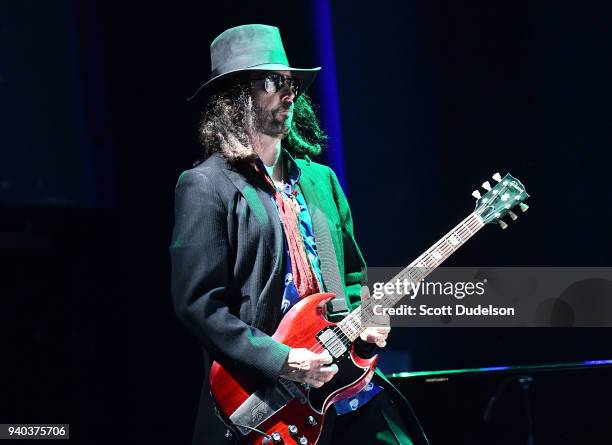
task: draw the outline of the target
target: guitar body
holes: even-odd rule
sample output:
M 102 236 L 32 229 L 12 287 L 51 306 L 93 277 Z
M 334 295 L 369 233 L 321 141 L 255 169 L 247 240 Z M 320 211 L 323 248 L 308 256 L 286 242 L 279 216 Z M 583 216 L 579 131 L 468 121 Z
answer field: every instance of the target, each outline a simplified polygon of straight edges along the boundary
M 353 396 L 365 388 L 372 378 L 376 364 L 377 356 L 367 359 L 358 356 L 352 346 L 343 353 L 331 353 L 339 369 L 333 379 L 319 388 L 309 388 L 301 384 L 283 379 L 276 383 L 255 383 L 245 371 L 241 372 L 227 369 L 217 362 L 213 363 L 210 374 L 211 392 L 221 414 L 228 424 L 233 424 L 240 434 L 244 435 L 252 445 L 265 445 L 272 442 L 263 435 L 250 429 L 255 428 L 268 435 L 278 433 L 285 444 L 307 443 L 315 445 L 321 433 L 325 412 L 329 409 L 333 402 Z M 324 349 L 316 335 L 325 332 L 330 333 L 336 325 L 325 319 L 326 303 L 335 297 L 331 293 L 321 293 L 305 297 L 292 307 L 283 318 L 272 338 L 279 342 L 294 348 L 307 348 L 319 353 Z M 289 426 L 297 426 L 297 433 L 289 431 Z

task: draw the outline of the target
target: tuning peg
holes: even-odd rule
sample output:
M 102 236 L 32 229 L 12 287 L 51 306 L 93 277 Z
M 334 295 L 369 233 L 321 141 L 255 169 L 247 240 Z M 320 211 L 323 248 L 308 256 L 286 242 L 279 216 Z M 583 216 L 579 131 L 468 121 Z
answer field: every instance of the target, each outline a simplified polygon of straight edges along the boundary
M 491 190 L 491 186 L 489 182 L 487 181 L 485 181 L 482 185 L 482 186 L 485 190 L 489 191 Z
M 501 182 L 501 175 L 497 172 L 491 177 L 497 182 Z
M 528 205 L 524 203 L 520 203 L 519 206 L 523 212 L 526 212 L 529 208 L 529 206 Z
M 508 224 L 504 222 L 504 221 L 500 219 L 499 221 L 498 219 L 498 223 L 503 231 L 504 230 L 508 227 Z
M 517 220 L 518 216 L 513 212 L 512 211 L 508 211 L 508 214 L 512 220 Z
M 472 196 L 477 199 L 480 199 L 481 197 L 481 195 L 479 191 L 478 190 L 475 190 L 472 192 Z

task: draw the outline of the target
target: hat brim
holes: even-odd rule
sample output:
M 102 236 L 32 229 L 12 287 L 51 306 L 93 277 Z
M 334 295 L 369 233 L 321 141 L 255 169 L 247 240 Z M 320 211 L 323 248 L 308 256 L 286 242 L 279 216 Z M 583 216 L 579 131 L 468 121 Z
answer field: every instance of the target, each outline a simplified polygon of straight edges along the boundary
M 207 92 L 220 81 L 228 77 L 241 72 L 256 71 L 291 71 L 300 81 L 304 90 L 306 90 L 314 80 L 322 67 L 309 68 L 311 69 L 294 68 L 283 64 L 262 64 L 254 66 L 226 72 L 215 76 L 199 87 L 193 95 L 186 100 L 190 102 Z

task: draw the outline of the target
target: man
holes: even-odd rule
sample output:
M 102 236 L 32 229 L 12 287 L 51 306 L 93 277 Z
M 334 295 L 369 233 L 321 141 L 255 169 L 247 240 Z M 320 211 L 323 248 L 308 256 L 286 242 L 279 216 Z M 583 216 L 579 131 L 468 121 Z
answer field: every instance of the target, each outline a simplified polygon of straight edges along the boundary
M 350 209 L 335 175 L 329 168 L 311 161 L 311 157 L 319 154 L 325 140 L 305 91 L 320 69 L 297 69 L 289 66 L 277 27 L 261 25 L 244 25 L 224 31 L 211 45 L 212 76 L 193 97 L 206 95 L 207 99 L 200 126 L 200 138 L 204 147 L 203 162 L 180 176 L 176 190 L 175 226 L 171 246 L 173 296 L 177 315 L 202 342 L 205 362 L 205 375 L 193 444 L 238 443 L 240 434 L 229 430 L 216 415 L 209 387 L 209 372 L 212 360 L 241 369 L 243 373 L 271 383 L 283 378 L 318 388 L 331 380 L 338 370 L 327 351 L 316 353 L 304 348 L 291 348 L 271 338 L 282 317 L 302 298 L 317 292 L 332 291 L 338 295 L 328 306 L 330 317 L 340 318 L 359 305 L 365 264 L 354 238 Z M 325 416 L 325 429 L 318 443 L 412 443 L 382 379 L 376 378 L 364 391 L 351 399 L 338 402 Z M 389 328 L 367 328 L 356 345 L 364 353 L 369 353 L 367 345 L 385 347 Z

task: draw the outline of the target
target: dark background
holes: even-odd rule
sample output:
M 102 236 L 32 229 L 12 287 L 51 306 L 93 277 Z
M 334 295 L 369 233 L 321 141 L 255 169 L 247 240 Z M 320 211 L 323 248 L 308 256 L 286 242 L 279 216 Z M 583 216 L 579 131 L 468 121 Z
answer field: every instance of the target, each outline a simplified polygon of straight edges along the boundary
M 172 225 L 173 188 L 179 173 L 189 167 L 199 151 L 194 132 L 199 110 L 184 101 L 209 75 L 209 42 L 224 29 L 248 22 L 278 25 L 292 65 L 308 67 L 320 65 L 313 37 L 317 30 L 314 2 L 254 2 L 184 3 L 4 0 L 0 2 L 0 227 L 3 375 L 0 385 L 0 422 L 70 422 L 75 440 L 93 444 L 129 433 L 136 441 L 154 437 L 170 443 L 188 443 L 199 393 L 202 368 L 198 344 L 174 318 L 170 297 L 168 247 Z M 357 238 L 370 266 L 406 265 L 472 210 L 471 191 L 497 171 L 518 176 L 532 196 L 530 211 L 502 233 L 497 227 L 487 228 L 449 260 L 448 265 L 609 266 L 611 209 L 609 193 L 611 73 L 610 5 L 573 2 L 472 2 L 468 5 L 450 1 L 358 3 L 334 0 L 331 10 L 346 175 L 345 184 L 353 211 Z M 386 371 L 444 369 L 502 365 L 612 359 L 609 329 L 421 329 L 394 331 L 383 360 Z M 319 85 L 313 85 L 311 96 L 319 102 Z

